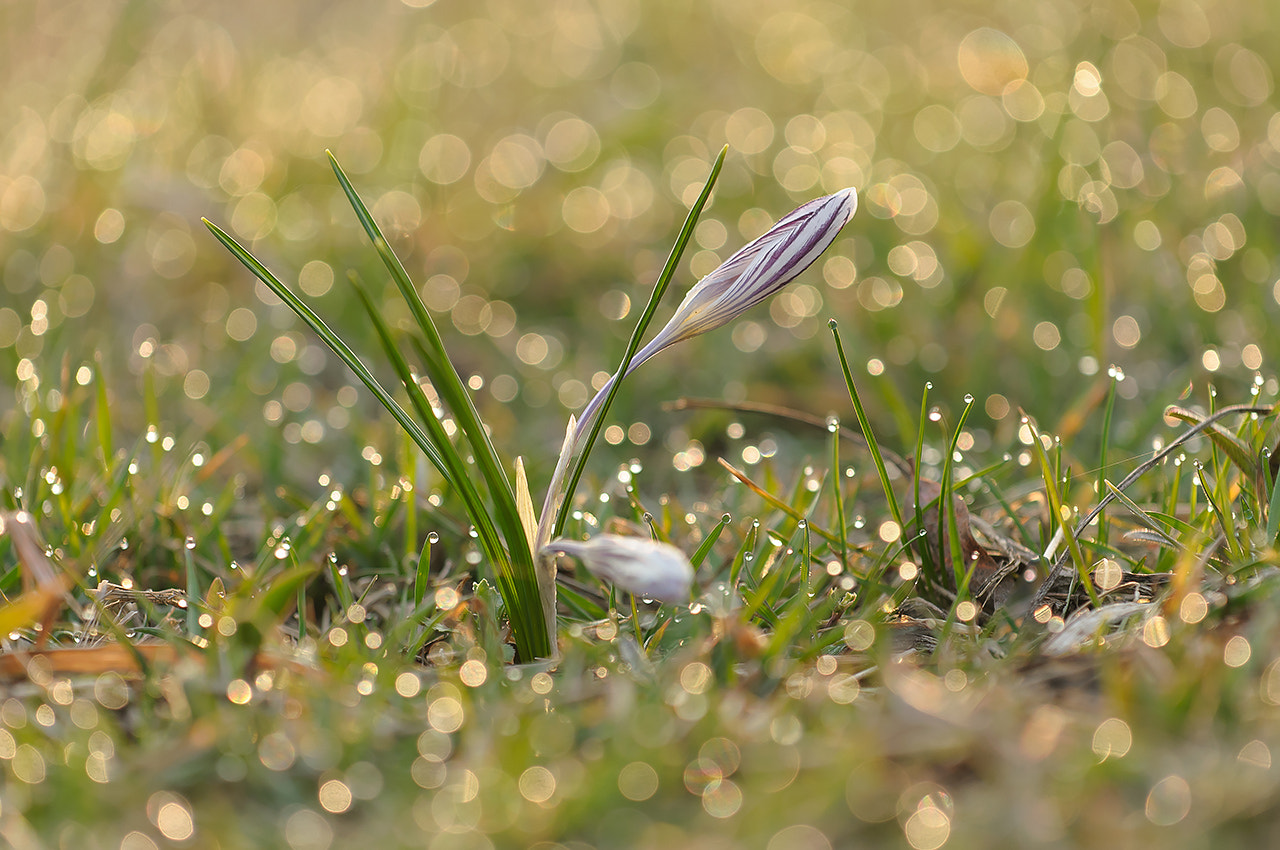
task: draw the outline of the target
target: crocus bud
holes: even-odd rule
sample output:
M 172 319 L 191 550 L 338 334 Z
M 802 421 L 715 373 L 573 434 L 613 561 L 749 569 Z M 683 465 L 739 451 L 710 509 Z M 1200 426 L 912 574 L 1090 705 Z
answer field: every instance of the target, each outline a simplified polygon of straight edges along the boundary
M 688 559 L 680 549 L 668 544 L 644 538 L 601 534 L 584 541 L 557 539 L 544 548 L 543 553 L 564 553 L 576 558 L 591 572 L 600 578 L 639 597 L 669 602 L 683 602 L 689 599 L 694 572 Z
M 816 260 L 836 238 L 857 209 L 856 189 L 848 188 L 834 194 L 809 201 L 785 216 L 765 233 L 742 248 L 692 287 L 667 324 L 631 359 L 626 374 L 630 373 L 659 352 L 676 343 L 722 326 L 777 292 Z M 579 418 L 578 431 L 582 434 L 608 394 L 616 375 L 593 398 Z

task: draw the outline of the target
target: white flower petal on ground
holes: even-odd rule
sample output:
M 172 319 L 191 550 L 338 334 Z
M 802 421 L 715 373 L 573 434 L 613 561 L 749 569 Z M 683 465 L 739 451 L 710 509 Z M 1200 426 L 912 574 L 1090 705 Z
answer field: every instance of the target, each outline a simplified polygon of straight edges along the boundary
M 689 560 L 681 550 L 669 544 L 644 538 L 602 534 L 583 541 L 556 539 L 549 544 L 543 551 L 564 553 L 577 559 L 594 575 L 639 597 L 667 602 L 683 602 L 689 599 L 694 573 Z

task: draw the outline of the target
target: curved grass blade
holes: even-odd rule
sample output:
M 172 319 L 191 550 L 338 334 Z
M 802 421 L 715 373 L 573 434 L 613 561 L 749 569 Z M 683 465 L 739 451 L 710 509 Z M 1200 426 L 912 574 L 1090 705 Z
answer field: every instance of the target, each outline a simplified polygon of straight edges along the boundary
M 832 319 L 827 323 L 832 332 L 847 388 L 861 429 L 871 455 L 894 519 L 900 529 L 906 528 L 898 501 L 891 485 L 884 459 L 865 412 L 847 360 L 836 320 Z
M 203 223 L 228 250 L 260 280 L 285 302 L 356 375 L 410 435 L 442 475 L 447 475 L 445 462 L 419 426 L 382 386 L 344 341 L 332 331 L 314 311 L 302 301 L 269 270 L 220 228 L 207 219 L 202 219 Z
M 514 551 L 517 547 L 517 540 L 524 537 L 513 488 L 470 394 L 451 361 L 438 330 L 410 277 L 366 206 L 332 153 L 326 151 L 332 168 L 353 210 L 400 293 L 408 305 L 426 343 L 413 338 L 412 343 L 419 353 L 434 387 L 451 410 L 472 450 L 494 502 L 496 518 L 509 548 Z
M 1240 437 L 1217 424 L 1209 424 L 1206 433 L 1210 440 L 1230 458 L 1246 475 L 1255 476 L 1258 469 L 1258 459 Z M 1206 422 L 1206 418 L 1194 411 L 1176 406 L 1171 406 L 1165 409 L 1165 414 L 1193 425 L 1200 425 Z

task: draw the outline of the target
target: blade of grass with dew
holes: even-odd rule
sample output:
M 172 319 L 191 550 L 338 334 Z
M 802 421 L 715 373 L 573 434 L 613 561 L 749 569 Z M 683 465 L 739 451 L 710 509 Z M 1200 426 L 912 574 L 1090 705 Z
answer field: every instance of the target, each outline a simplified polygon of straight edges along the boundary
M 911 485 L 915 520 L 921 543 L 917 550 L 921 563 L 921 578 L 927 594 L 932 595 L 936 594 L 935 577 L 941 579 L 945 564 L 940 540 L 937 561 L 927 538 L 924 512 L 926 505 L 922 503 L 920 489 L 924 439 L 929 414 L 928 397 L 933 387 L 932 382 L 926 381 L 922 392 L 911 473 Z M 941 518 L 942 493 L 940 491 L 938 504 Z
M 833 416 L 827 426 L 831 433 L 832 497 L 832 504 L 839 536 L 838 550 L 842 567 L 849 568 L 848 527 L 843 500 L 844 478 L 839 448 L 841 436 L 838 419 Z
M 847 389 L 854 407 L 858 422 L 868 446 L 891 512 L 900 529 L 906 529 L 899 504 L 891 485 L 884 459 L 864 409 L 847 360 L 836 320 L 831 318 L 828 323 L 834 339 Z
M 754 550 L 757 540 L 760 523 L 759 519 L 753 519 L 743 540 L 730 566 L 728 587 L 733 589 L 738 587 L 741 574 L 746 562 L 754 558 Z
M 1094 608 L 1100 607 L 1101 601 L 1090 575 L 1077 535 L 1077 530 L 1071 528 L 1069 520 L 1064 514 L 1064 506 L 1053 469 L 1042 442 L 1040 431 L 1032 418 L 1022 413 L 1023 420 L 1027 425 L 1031 433 L 1033 449 L 1040 465 L 1052 516 L 1066 540 L 1070 554 L 1080 580 L 1087 593 Z
M 953 433 L 943 464 L 940 499 L 945 500 L 940 503 L 940 517 L 945 516 L 947 542 L 950 551 L 957 594 L 957 603 L 965 598 L 974 565 L 971 563 L 967 565 L 959 535 L 954 498 L 955 484 L 953 480 L 953 464 L 964 425 L 974 404 L 974 397 L 968 394 L 965 398 L 965 405 Z
M 718 462 L 735 478 L 764 500 L 771 506 L 792 520 L 798 522 L 806 519 L 805 515 L 795 508 L 785 500 L 773 494 L 722 458 L 718 458 Z M 809 526 L 818 534 L 832 544 L 839 544 L 839 538 L 831 532 L 810 522 Z
M 1220 529 L 1225 546 L 1232 561 L 1236 562 L 1243 558 L 1243 553 L 1239 547 L 1239 541 L 1236 537 L 1233 517 L 1229 511 L 1223 512 L 1228 504 L 1220 492 L 1216 498 L 1214 491 L 1220 485 L 1221 478 L 1212 479 L 1206 482 L 1207 471 L 1203 465 L 1197 465 L 1196 470 L 1198 479 L 1211 516 Z
M 554 632 L 548 630 L 543 614 L 543 605 L 531 554 L 517 513 L 515 517 L 517 537 L 511 539 L 511 529 L 503 528 L 507 543 L 506 549 L 497 540 L 497 530 L 489 525 L 492 549 L 485 549 L 497 578 L 499 590 L 511 622 L 513 637 L 522 661 L 549 657 L 554 641 Z M 450 470 L 445 477 L 471 490 L 476 500 L 480 499 L 464 460 L 454 447 L 443 424 L 392 338 L 390 329 L 364 286 L 353 273 L 350 278 L 388 357 L 399 377 L 419 418 L 424 424 Z M 471 518 L 492 523 L 490 514 L 482 510 L 480 516 Z
M 415 573 L 415 580 L 413 588 L 413 604 L 415 609 L 421 606 L 425 598 L 430 579 L 430 565 L 433 545 L 440 539 L 437 532 L 433 531 L 428 533 L 418 558 Z
M 698 570 L 709 554 L 726 526 L 731 522 L 732 518 L 729 513 L 724 513 L 716 524 L 700 544 L 690 559 L 690 563 L 694 570 Z
M 563 494 L 551 495 L 545 510 L 555 510 L 555 498 L 562 499 L 550 535 L 553 539 L 561 535 L 572 503 L 572 498 L 593 448 L 633 358 L 640 347 L 640 343 L 674 275 L 700 215 L 707 202 L 729 150 L 727 145 L 722 148 L 713 165 L 705 185 L 686 218 L 663 268 L 650 298 L 636 325 L 616 374 L 620 376 L 614 383 L 595 416 L 585 441 L 564 487 Z
M 1113 365 L 1109 371 L 1110 383 L 1104 408 L 1097 475 L 1096 492 L 1100 499 L 1105 493 L 1106 489 L 1105 485 L 1108 468 L 1107 454 L 1111 437 L 1113 417 L 1120 374 Z M 1096 538 L 1102 545 L 1107 545 L 1109 536 L 1109 523 L 1106 513 L 1099 516 Z

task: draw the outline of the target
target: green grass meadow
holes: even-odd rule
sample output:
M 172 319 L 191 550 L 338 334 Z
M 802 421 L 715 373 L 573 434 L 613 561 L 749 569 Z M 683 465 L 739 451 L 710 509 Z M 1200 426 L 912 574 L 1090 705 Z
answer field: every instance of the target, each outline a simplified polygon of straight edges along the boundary
M 1280 393 L 1280 6 L 1254 0 L 938 2 L 583 0 L 27 3 L 0 5 L 0 847 L 104 850 L 387 847 L 490 848 L 1185 848 L 1268 847 L 1280 839 L 1280 498 L 1274 406 Z M 563 538 L 631 535 L 674 544 L 696 570 L 689 600 L 663 604 L 632 594 L 562 556 L 550 647 L 529 649 L 542 615 L 524 481 L 536 512 L 556 471 L 567 422 L 670 315 L 688 289 L 796 206 L 853 186 L 860 208 L 819 260 L 762 306 L 660 354 L 622 382 L 561 514 Z M 328 342 L 300 317 L 295 295 L 333 332 Z M 342 346 L 369 370 L 364 382 L 343 361 Z

